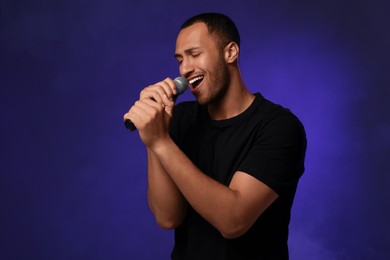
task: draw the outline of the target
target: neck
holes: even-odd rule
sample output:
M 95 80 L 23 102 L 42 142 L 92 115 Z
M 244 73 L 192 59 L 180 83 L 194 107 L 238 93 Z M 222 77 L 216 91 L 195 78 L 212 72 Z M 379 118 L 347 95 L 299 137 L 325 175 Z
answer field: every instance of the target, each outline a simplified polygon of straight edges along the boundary
M 210 117 L 214 120 L 222 120 L 231 118 L 240 114 L 246 110 L 250 106 L 253 101 L 255 97 L 246 87 L 238 70 L 236 73 L 232 73 L 230 84 L 227 88 L 227 90 L 223 97 L 217 102 L 208 105 L 208 110 Z

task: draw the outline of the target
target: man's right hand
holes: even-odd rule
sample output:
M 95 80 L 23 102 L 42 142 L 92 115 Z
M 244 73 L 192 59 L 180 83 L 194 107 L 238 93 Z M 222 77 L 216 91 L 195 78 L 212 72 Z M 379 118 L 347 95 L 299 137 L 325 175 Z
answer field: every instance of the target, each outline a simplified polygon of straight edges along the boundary
M 130 109 L 124 116 L 124 120 L 130 119 L 138 129 L 141 139 L 147 147 L 154 145 L 154 143 L 160 139 L 169 137 L 168 130 L 175 103 L 174 95 L 176 95 L 176 86 L 174 82 L 171 78 L 166 78 L 165 80 L 149 86 L 142 90 L 140 94 L 140 98 Z

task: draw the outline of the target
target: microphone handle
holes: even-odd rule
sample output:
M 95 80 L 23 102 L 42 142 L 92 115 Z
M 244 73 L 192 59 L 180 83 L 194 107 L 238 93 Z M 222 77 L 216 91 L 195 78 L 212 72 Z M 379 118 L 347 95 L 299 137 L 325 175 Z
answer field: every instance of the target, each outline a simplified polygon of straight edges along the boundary
M 136 129 L 135 125 L 134 124 L 130 119 L 126 119 L 124 123 L 125 123 L 126 128 L 131 131 L 135 131 Z

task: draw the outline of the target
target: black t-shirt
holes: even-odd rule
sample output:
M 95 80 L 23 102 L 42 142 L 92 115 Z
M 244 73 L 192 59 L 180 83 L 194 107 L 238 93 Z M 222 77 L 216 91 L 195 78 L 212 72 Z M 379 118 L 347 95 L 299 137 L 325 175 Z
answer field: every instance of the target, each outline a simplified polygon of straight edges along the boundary
M 207 111 L 207 107 L 201 106 L 194 101 L 178 104 L 175 108 L 170 131 L 173 139 L 180 148 L 188 157 L 202 172 L 228 187 L 235 172 L 241 171 L 251 175 L 268 186 L 279 195 L 278 199 L 264 211 L 251 228 L 241 237 L 233 239 L 226 239 L 211 225 L 204 219 L 189 205 L 185 220 L 175 231 L 175 246 L 172 253 L 172 259 L 200 259 L 204 260 L 233 259 L 288 259 L 288 253 L 287 242 L 291 208 L 298 181 L 304 170 L 304 160 L 306 148 L 306 140 L 304 128 L 298 119 L 288 110 L 267 100 L 257 92 L 255 99 L 248 109 L 239 115 L 229 119 L 215 121 L 210 118 Z

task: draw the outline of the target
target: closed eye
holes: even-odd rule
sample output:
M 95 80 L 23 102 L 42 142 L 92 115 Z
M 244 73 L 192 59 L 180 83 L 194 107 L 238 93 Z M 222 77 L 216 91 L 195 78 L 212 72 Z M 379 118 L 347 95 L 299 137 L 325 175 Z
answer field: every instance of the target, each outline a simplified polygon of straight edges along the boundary
M 195 52 L 197 53 L 192 53 L 191 56 L 195 58 L 199 56 L 200 56 L 201 52 Z

